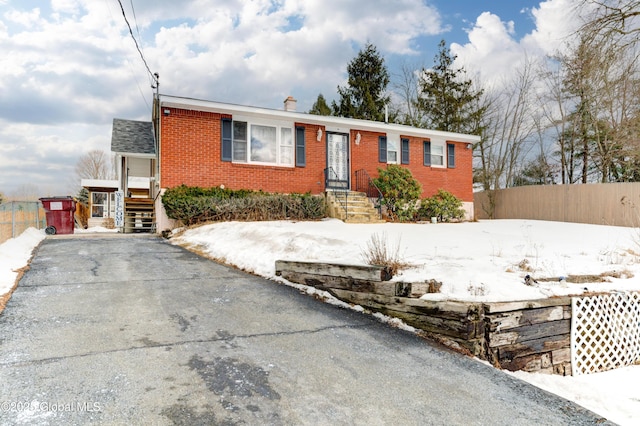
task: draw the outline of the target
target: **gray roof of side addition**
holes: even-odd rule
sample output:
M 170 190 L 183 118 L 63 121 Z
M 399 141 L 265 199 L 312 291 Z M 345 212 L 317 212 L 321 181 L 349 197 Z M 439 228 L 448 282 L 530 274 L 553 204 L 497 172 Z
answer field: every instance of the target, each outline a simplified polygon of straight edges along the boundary
M 120 119 L 114 118 L 112 130 L 111 151 L 118 153 L 141 154 L 152 155 L 156 154 L 154 135 L 152 122 Z

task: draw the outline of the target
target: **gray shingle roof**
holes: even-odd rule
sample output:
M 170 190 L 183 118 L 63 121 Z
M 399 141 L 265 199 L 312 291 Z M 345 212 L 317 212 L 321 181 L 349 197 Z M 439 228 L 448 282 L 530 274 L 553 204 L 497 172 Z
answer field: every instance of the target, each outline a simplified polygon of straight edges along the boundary
M 156 155 L 154 138 L 153 127 L 151 122 L 129 120 L 114 118 L 112 132 L 111 151 L 121 153 L 149 154 Z

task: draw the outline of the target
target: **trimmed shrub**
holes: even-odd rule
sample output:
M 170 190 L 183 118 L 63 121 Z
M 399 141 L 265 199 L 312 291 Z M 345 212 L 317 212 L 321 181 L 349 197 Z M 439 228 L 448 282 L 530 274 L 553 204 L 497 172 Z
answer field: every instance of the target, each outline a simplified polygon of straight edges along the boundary
M 414 178 L 409 169 L 396 165 L 391 164 L 386 169 L 378 168 L 379 177 L 374 179 L 374 183 L 380 190 L 383 196 L 382 202 L 386 207 L 387 214 L 393 220 L 405 221 L 413 219 L 416 213 L 418 201 L 422 190 L 420 183 Z
M 422 200 L 417 216 L 418 220 L 428 220 L 432 217 L 437 217 L 440 222 L 448 222 L 452 220 L 458 220 L 464 217 L 465 213 L 464 209 L 462 207 L 462 201 L 449 192 L 439 188 L 438 193 L 433 196 Z
M 168 189 L 162 197 L 162 201 L 168 217 L 188 225 L 210 221 L 253 221 L 289 219 L 302 220 L 320 219 L 326 216 L 326 206 L 324 197 L 307 194 L 271 194 L 260 191 L 240 190 L 233 190 L 217 187 L 210 188 L 190 187 L 184 185 Z

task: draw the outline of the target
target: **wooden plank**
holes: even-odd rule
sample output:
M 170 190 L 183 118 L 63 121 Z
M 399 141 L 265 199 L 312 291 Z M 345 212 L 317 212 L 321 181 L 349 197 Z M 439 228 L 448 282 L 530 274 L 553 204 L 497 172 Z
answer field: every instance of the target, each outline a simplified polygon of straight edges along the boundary
M 342 289 L 334 289 L 335 296 L 343 300 L 347 300 L 352 303 L 361 304 L 371 302 L 380 305 L 385 305 L 389 309 L 400 312 L 404 312 L 423 315 L 428 315 L 461 320 L 466 319 L 469 315 L 481 318 L 478 305 L 463 303 L 453 303 L 429 301 L 418 299 L 371 294 L 352 292 Z
M 278 275 L 283 271 L 295 272 L 328 276 L 338 276 L 364 280 L 377 281 L 387 281 L 391 279 L 392 275 L 388 267 L 369 265 L 358 265 L 336 264 L 313 262 L 304 262 L 277 260 L 275 263 L 276 275 Z
M 428 316 L 388 310 L 382 305 L 378 311 L 384 314 L 402 319 L 407 324 L 419 329 L 430 332 L 467 341 L 476 338 L 476 326 L 475 322 L 454 320 Z
M 394 297 L 393 300 L 404 305 L 409 309 L 413 309 L 417 312 L 427 313 L 431 313 L 435 314 L 439 312 L 449 313 L 459 315 L 466 315 L 471 311 L 479 314 L 482 310 L 480 304 L 469 302 L 465 302 L 434 300 L 399 297 Z
M 503 313 L 487 315 L 490 321 L 490 331 L 499 331 L 527 325 L 537 324 L 539 323 L 564 319 L 564 306 L 555 306 L 553 307 L 543 308 L 504 312 Z
M 570 320 L 559 320 L 511 329 L 507 332 L 501 332 L 489 333 L 489 347 L 494 347 L 539 339 L 547 337 L 570 334 Z
M 394 283 L 389 281 L 369 281 L 356 279 L 348 277 L 327 276 L 286 271 L 280 271 L 280 276 L 292 282 L 311 286 L 323 290 L 328 291 L 332 289 L 340 289 L 369 294 L 377 294 L 391 296 L 395 295 L 396 287 Z
M 491 349 L 496 347 L 515 344 L 517 341 L 519 336 L 517 332 L 513 331 L 508 332 L 503 332 L 491 334 L 490 335 L 488 344 Z
M 571 376 L 572 372 L 571 363 L 563 363 L 561 364 L 554 364 L 553 369 L 553 374 L 555 374 L 563 376 Z
M 553 298 L 532 300 L 511 302 L 501 302 L 485 303 L 485 308 L 487 313 L 495 313 L 530 309 L 554 306 L 571 306 L 571 297 L 555 297 Z
M 555 365 L 560 364 L 571 363 L 571 347 L 566 348 L 559 349 L 551 351 L 552 363 Z
M 407 306 L 402 303 L 402 299 L 407 300 L 412 300 L 407 298 L 387 297 L 370 295 L 338 289 L 332 289 L 328 291 L 341 300 L 359 305 L 372 310 L 394 317 L 402 319 L 408 324 L 420 329 L 427 331 L 441 334 L 466 340 L 477 337 L 478 334 L 484 338 L 483 324 L 477 325 L 484 322 L 481 319 L 471 320 L 465 315 L 453 314 L 441 311 L 440 316 L 425 315 L 412 309 L 407 309 Z M 480 334 L 477 330 L 481 330 Z
M 419 298 L 424 295 L 430 293 L 439 293 L 442 283 L 435 280 L 429 280 L 429 282 L 397 282 L 397 289 L 396 296 L 406 297 Z
M 542 369 L 542 360 L 538 354 L 535 354 L 516 358 L 512 360 L 507 360 L 499 362 L 500 367 L 509 371 L 517 371 L 521 370 L 530 372 L 539 371 Z
M 538 339 L 503 345 L 494 345 L 496 357 L 500 360 L 512 359 L 516 357 L 540 353 L 552 352 L 555 350 L 559 351 L 565 349 L 570 348 L 570 335 L 566 334 L 564 335 L 552 336 Z

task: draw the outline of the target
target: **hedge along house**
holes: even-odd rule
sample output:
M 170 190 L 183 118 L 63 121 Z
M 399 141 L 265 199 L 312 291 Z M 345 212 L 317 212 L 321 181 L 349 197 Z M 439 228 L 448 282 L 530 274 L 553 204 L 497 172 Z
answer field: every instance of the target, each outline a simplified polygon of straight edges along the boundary
M 423 197 L 434 195 L 441 188 L 452 193 L 463 201 L 468 218 L 472 218 L 473 206 L 472 175 L 472 145 L 481 139 L 476 136 L 430 130 L 389 123 L 339 117 L 312 115 L 295 111 L 296 101 L 291 97 L 286 98 L 283 111 L 171 96 L 161 95 L 157 106 L 159 129 L 159 184 L 162 189 L 181 185 L 209 187 L 223 185 L 228 188 L 262 190 L 268 192 L 319 194 L 334 191 L 362 190 L 362 181 L 377 177 L 379 168 L 384 168 L 389 164 L 398 164 L 409 169 L 423 187 Z M 159 230 L 169 225 L 167 219 L 160 217 Z M 160 211 L 160 202 L 155 206 Z

